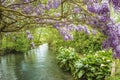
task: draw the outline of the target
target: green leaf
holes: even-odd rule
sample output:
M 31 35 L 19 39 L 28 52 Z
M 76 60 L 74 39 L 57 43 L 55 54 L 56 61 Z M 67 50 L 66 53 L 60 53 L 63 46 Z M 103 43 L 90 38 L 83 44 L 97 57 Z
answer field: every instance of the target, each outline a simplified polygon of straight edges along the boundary
M 80 72 L 78 74 L 78 78 L 80 78 L 84 75 L 85 71 L 84 70 L 80 70 Z

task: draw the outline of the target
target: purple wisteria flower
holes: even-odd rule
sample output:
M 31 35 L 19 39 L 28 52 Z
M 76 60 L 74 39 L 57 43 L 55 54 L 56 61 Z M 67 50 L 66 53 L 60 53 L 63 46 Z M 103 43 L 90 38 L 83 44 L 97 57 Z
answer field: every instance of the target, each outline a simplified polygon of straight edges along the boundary
M 40 4 L 36 7 L 43 9 L 45 9 L 45 5 L 44 4 Z
M 34 10 L 37 15 L 43 15 L 44 14 L 44 10 L 36 7 Z
M 66 28 L 68 31 L 72 31 L 75 30 L 76 26 L 75 24 L 70 24 L 66 26 Z
M 120 10 L 120 0 L 110 0 L 112 3 L 115 10 Z
M 96 13 L 95 7 L 92 5 L 87 5 L 87 10 L 94 13 L 95 11 Z
M 27 38 L 30 40 L 34 39 L 33 38 L 33 37 L 28 29 L 27 31 L 26 29 Z
M 102 43 L 102 47 L 105 49 L 111 48 L 110 47 L 110 42 L 108 38 L 107 40 L 106 40 Z
M 59 5 L 57 0 L 53 0 L 53 3 L 52 8 L 56 8 L 57 9 Z
M 34 42 L 31 42 L 31 48 L 35 48 L 35 46 Z
M 64 39 L 65 41 L 69 40 L 73 40 L 73 35 L 69 34 L 68 34 L 64 36 Z
M 32 38 L 34 37 L 30 34 L 26 36 L 28 37 L 27 38 L 30 40 L 34 39 Z
M 45 6 L 45 10 L 50 10 L 50 6 L 48 4 Z
M 81 9 L 77 6 L 75 6 L 73 10 L 74 13 L 80 13 L 81 11 Z
M 48 3 L 47 4 L 49 8 L 52 8 L 57 9 L 61 3 L 61 0 L 48 0 Z
M 30 31 L 28 30 L 26 30 L 26 34 L 29 35 L 30 33 Z
M 24 0 L 24 2 L 29 2 L 29 0 Z
M 54 15 L 55 17 L 59 17 L 60 15 L 60 13 L 56 13 L 55 11 Z
M 118 45 L 117 47 L 116 45 L 115 52 L 120 54 L 120 45 Z
M 80 25 L 79 24 L 76 28 L 76 31 L 83 31 L 84 29 L 84 27 Z
M 113 58 L 118 59 L 116 58 L 120 59 L 120 53 L 113 53 Z

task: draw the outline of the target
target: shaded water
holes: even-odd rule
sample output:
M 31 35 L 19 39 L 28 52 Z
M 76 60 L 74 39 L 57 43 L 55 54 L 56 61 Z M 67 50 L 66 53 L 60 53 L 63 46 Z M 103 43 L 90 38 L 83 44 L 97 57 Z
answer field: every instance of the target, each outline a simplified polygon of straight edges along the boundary
M 0 57 L 0 80 L 73 80 L 71 76 L 67 73 L 63 72 L 58 66 L 55 58 L 55 54 L 49 51 L 48 46 L 48 44 L 44 44 L 42 45 L 36 49 L 25 54 L 21 54 L 13 55 L 13 54 Z

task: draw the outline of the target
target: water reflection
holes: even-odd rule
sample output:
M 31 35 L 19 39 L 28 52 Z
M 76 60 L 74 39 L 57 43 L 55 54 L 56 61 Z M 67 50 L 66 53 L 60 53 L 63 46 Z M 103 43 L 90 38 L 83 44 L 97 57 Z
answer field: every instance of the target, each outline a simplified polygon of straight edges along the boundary
M 56 62 L 54 53 L 50 52 L 48 48 L 48 44 L 44 44 L 40 46 L 36 49 L 32 50 L 25 54 L 9 55 L 2 57 L 0 57 L 0 80 L 73 80 L 69 74 L 63 73 L 59 67 L 57 66 L 57 62 Z

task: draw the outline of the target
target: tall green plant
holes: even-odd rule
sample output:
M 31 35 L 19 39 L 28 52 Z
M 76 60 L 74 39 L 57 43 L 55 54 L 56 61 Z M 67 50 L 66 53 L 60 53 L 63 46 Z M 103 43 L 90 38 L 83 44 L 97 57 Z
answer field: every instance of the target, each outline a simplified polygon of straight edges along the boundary
M 18 52 L 26 52 L 30 47 L 30 42 L 26 37 L 25 33 L 23 33 L 19 34 L 16 38 L 16 39 L 14 43 L 15 50 Z

